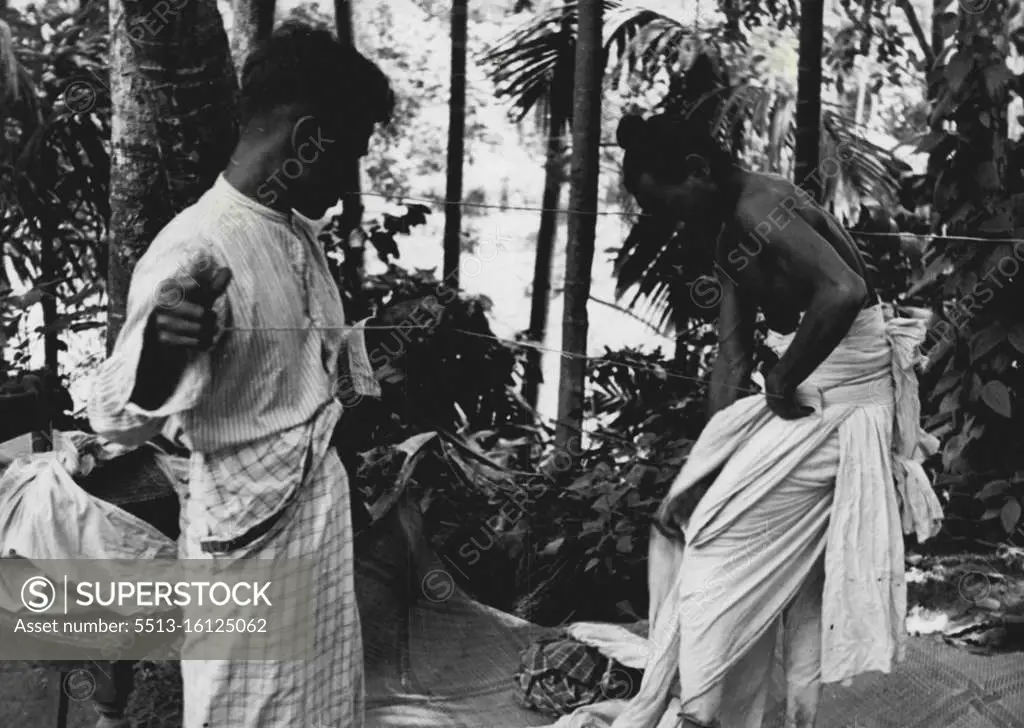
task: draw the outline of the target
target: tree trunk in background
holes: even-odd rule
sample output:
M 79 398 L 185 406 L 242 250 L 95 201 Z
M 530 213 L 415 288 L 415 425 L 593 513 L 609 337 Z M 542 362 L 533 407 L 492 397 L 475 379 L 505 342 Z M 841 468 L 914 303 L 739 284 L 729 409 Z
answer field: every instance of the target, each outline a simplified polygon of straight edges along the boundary
M 456 289 L 459 285 L 459 267 L 461 248 L 461 208 L 459 204 L 462 198 L 465 130 L 467 10 L 467 0 L 454 0 L 451 15 L 451 56 L 450 109 L 448 143 L 447 178 L 444 239 L 443 279 L 446 286 Z
M 866 123 L 865 117 L 867 96 L 866 95 L 867 87 L 871 77 L 871 70 L 872 66 L 870 56 L 872 48 L 873 34 L 873 29 L 871 25 L 871 20 L 874 2 L 870 0 L 866 0 L 863 5 L 861 24 L 862 28 L 861 45 L 857 60 L 860 65 L 856 70 L 857 74 L 857 94 L 854 121 L 859 125 Z
M 936 19 L 945 12 L 949 4 L 948 0 L 933 0 L 933 9 L 931 21 L 931 42 L 933 55 L 936 59 L 940 57 L 945 43 L 945 39 L 940 24 L 936 22 Z M 928 83 L 931 74 L 925 76 L 928 85 L 927 94 L 928 99 L 934 109 L 934 103 L 937 99 L 935 89 L 939 87 L 935 84 Z M 937 132 L 942 130 L 942 123 L 940 119 L 936 118 L 931 125 L 931 130 Z
M 820 156 L 823 17 L 824 0 L 805 0 L 801 4 L 801 14 L 799 36 L 798 80 L 795 143 L 795 168 L 794 181 L 816 200 L 821 201 L 822 187 L 817 170 Z
M 162 0 L 114 0 L 110 3 L 112 112 L 107 351 L 111 351 L 123 323 L 132 270 L 153 239 L 175 214 L 194 202 L 212 183 L 226 165 L 237 139 L 236 116 L 237 82 L 221 17 L 213 0 L 192 0 L 169 12 Z
M 231 34 L 231 51 L 237 76 L 240 82 L 245 60 L 258 42 L 269 37 L 273 31 L 276 8 L 276 0 L 232 0 L 233 20 Z
M 345 314 L 351 320 L 360 320 L 370 314 L 362 290 L 362 286 L 365 275 L 365 243 L 361 231 L 364 209 L 361 194 L 361 180 L 360 163 L 357 158 L 348 163 L 344 172 L 346 180 L 346 194 L 344 198 L 341 225 L 341 234 L 344 250 L 344 261 L 342 265 L 343 282 L 348 288 L 349 302 Z M 334 6 L 337 35 L 341 43 L 355 47 L 355 40 L 352 5 L 351 0 L 335 0 Z
M 556 446 L 571 459 L 572 466 L 577 465 L 582 449 L 582 433 L 588 330 L 587 306 L 590 294 L 592 264 L 595 246 L 601 124 L 601 87 L 605 58 L 602 42 L 602 0 L 582 0 L 579 5 L 578 36 L 575 65 L 570 207 L 566 256 L 562 348 L 565 353 L 561 361 Z
M 560 104 L 552 104 L 548 124 L 547 154 L 540 226 L 538 231 L 536 254 L 531 296 L 531 314 L 528 335 L 530 340 L 540 345 L 545 342 L 550 304 L 551 281 L 554 251 L 559 221 L 559 208 L 564 180 L 563 158 L 565 151 L 563 136 L 566 124 L 559 111 Z M 525 399 L 533 409 L 537 407 L 540 386 L 543 381 L 542 359 L 544 353 L 538 349 L 528 349 L 523 394 Z
M 57 331 L 52 328 L 58 319 L 57 303 L 58 293 L 55 281 L 58 276 L 58 266 L 55 253 L 55 246 L 57 242 L 57 231 L 53 229 L 51 225 L 46 225 L 44 229 L 44 235 L 41 241 L 41 280 L 43 281 L 44 295 L 40 303 L 42 308 L 44 333 L 44 352 L 45 368 L 54 375 L 59 375 L 59 352 L 60 338 Z

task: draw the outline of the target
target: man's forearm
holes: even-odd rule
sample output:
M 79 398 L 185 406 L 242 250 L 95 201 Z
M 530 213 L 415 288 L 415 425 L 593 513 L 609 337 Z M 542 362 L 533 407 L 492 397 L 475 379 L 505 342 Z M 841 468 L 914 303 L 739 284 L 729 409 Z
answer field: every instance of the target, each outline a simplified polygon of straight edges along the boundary
M 716 358 L 712 370 L 709 389 L 708 416 L 712 417 L 718 412 L 730 406 L 743 395 L 752 370 L 752 365 L 746 364 L 741 365 L 732 363 L 725 357 L 720 354 Z
M 865 295 L 862 289 L 855 287 L 831 292 L 814 297 L 789 347 L 771 373 L 786 390 L 794 390 L 825 360 L 844 338 L 861 310 Z
M 153 330 L 147 330 L 136 376 L 135 386 L 129 400 L 145 410 L 155 410 L 164 405 L 178 387 L 187 365 L 187 354 L 181 350 L 168 350 L 155 342 Z

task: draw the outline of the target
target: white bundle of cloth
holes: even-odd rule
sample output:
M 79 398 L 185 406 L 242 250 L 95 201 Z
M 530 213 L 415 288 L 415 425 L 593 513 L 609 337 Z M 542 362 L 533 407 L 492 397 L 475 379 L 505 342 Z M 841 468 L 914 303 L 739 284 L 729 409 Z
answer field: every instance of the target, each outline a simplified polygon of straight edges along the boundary
M 14 460 L 0 478 L 0 556 L 28 558 L 41 572 L 59 582 L 66 572 L 50 562 L 91 559 L 93 571 L 108 563 L 112 581 L 124 566 L 117 564 L 142 559 L 176 559 L 176 544 L 153 526 L 121 509 L 89 495 L 75 481 L 73 476 L 85 476 L 94 467 L 96 459 L 105 460 L 131 450 L 84 433 L 72 433 L 55 438 L 53 451 L 20 457 Z M 26 611 L 20 595 L 22 584 L 6 584 L 0 572 L 0 608 L 13 614 Z M 112 608 L 128 617 L 136 612 L 131 608 L 116 605 Z

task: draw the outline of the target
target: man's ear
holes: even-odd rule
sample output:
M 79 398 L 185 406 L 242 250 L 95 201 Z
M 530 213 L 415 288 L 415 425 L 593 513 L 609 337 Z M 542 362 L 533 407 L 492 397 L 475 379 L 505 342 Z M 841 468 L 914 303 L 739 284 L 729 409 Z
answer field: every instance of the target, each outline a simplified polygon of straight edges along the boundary
M 307 115 L 298 119 L 292 126 L 291 143 L 291 151 L 293 155 L 298 155 L 303 150 L 309 149 L 311 145 L 319 145 L 319 141 L 322 137 L 322 128 L 315 117 L 311 115 Z

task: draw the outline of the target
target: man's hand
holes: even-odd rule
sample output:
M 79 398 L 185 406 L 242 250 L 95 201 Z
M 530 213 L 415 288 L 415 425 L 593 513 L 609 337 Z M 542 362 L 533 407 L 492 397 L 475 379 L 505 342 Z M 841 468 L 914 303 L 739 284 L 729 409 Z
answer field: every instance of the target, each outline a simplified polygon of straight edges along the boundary
M 194 264 L 188 272 L 163 281 L 160 304 L 151 316 L 149 333 L 153 343 L 164 350 L 190 350 L 205 351 L 211 347 L 218 328 L 214 303 L 225 291 L 233 275 L 229 268 L 215 266 L 211 263 L 206 270 L 200 270 Z
M 212 346 L 218 327 L 214 303 L 225 291 L 232 277 L 230 269 L 217 267 L 208 258 L 205 266 L 194 260 L 188 270 L 162 282 L 158 306 L 151 315 L 146 329 L 141 359 L 131 401 L 147 409 L 157 409 L 164 404 L 178 386 L 187 364 L 189 351 L 206 351 Z
M 685 542 L 684 529 L 700 501 L 712 485 L 721 471 L 719 468 L 694 484 L 687 490 L 674 499 L 664 499 L 655 516 L 655 525 L 668 539 Z
M 796 397 L 795 389 L 783 385 L 780 379 L 776 374 L 777 370 L 773 369 L 765 377 L 765 394 L 768 405 L 772 412 L 783 419 L 790 420 L 799 419 L 811 415 L 814 411 L 813 407 L 800 404 Z

